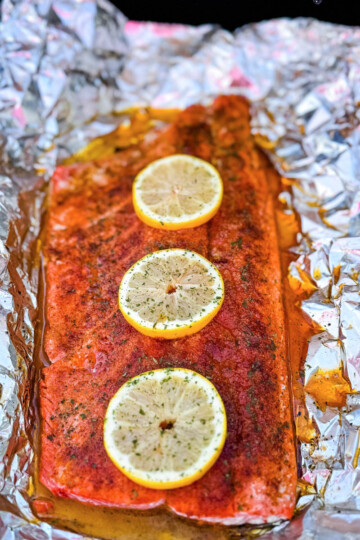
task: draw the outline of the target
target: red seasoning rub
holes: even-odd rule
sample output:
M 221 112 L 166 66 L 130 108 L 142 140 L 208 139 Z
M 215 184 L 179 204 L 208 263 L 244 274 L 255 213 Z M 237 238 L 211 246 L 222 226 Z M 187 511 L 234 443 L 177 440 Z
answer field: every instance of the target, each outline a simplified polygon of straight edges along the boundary
M 40 393 L 42 421 L 40 479 L 55 495 L 74 498 L 89 504 L 146 509 L 165 504 L 178 514 L 193 518 L 226 524 L 262 523 L 292 516 L 295 502 L 296 464 L 287 375 L 287 365 L 279 254 L 271 188 L 277 176 L 250 136 L 248 104 L 241 97 L 219 97 L 209 108 L 196 105 L 186 109 L 168 129 L 147 136 L 143 142 L 106 159 L 76 166 L 59 167 L 53 176 L 45 247 L 46 269 L 46 312 L 45 349 L 51 364 L 43 370 Z M 224 401 L 228 420 L 228 438 L 220 458 L 205 476 L 190 486 L 167 491 L 152 490 L 135 484 L 123 475 L 110 461 L 103 447 L 103 420 L 110 399 L 124 382 L 141 372 L 162 367 L 184 367 L 197 371 L 212 381 Z M 123 274 L 140 258 L 152 251 L 174 247 L 194 250 L 213 262 L 221 272 L 225 283 L 225 299 L 221 311 L 203 330 L 187 338 L 169 341 L 157 340 L 140 334 L 124 320 L 118 308 L 118 287 Z M 135 216 L 130 189 L 135 175 L 152 160 L 175 153 L 189 153 L 213 163 L 219 170 L 224 183 L 224 199 L 219 211 L 211 221 L 195 229 L 165 231 L 148 227 Z

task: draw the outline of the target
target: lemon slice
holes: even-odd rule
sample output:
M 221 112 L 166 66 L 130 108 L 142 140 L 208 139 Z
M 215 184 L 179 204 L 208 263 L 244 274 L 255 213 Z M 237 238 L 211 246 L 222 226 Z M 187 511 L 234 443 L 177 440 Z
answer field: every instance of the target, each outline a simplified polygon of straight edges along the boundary
M 153 227 L 173 230 L 196 227 L 208 221 L 215 215 L 221 204 L 223 193 L 223 184 L 218 171 L 209 162 L 187 155 L 177 154 L 154 161 L 139 173 L 135 179 L 133 186 L 133 202 L 136 214 L 145 223 Z
M 189 485 L 203 476 L 215 462 L 221 453 L 226 438 L 227 426 L 225 408 L 219 393 L 210 381 L 192 370 L 177 368 L 167 368 L 143 373 L 125 383 L 111 400 L 106 413 L 104 424 L 104 443 L 106 451 L 113 462 L 125 475 L 138 484 L 157 489 L 169 489 Z
M 222 278 L 216 267 L 202 256 L 192 251 L 179 249 L 170 249 L 154 252 L 137 261 L 125 274 L 121 282 L 119 290 L 119 307 L 126 320 L 141 333 L 153 337 L 174 339 L 194 333 L 200 330 L 209 323 L 219 310 L 222 304 L 224 296 L 224 286 Z

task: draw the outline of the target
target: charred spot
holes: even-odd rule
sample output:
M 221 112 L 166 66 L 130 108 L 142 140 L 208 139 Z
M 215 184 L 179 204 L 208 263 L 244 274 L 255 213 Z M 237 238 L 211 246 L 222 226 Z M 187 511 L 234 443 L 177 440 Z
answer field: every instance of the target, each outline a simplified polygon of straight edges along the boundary
M 180 148 L 182 152 L 208 159 L 211 159 L 212 136 L 210 126 L 204 122 L 202 123 L 198 123 L 191 128 L 185 127 L 179 128 L 181 141 Z
M 66 338 L 69 345 L 69 346 L 76 345 L 80 338 L 80 336 L 70 331 L 69 331 L 67 332 L 66 333 Z
M 99 248 L 99 244 L 94 242 L 90 242 L 89 245 L 89 247 L 90 251 L 94 252 L 95 251 Z
M 275 444 L 278 443 L 282 442 L 282 441 L 284 437 L 284 429 L 282 424 L 279 424 L 273 432 L 273 441 Z
M 63 195 L 58 195 L 57 198 L 56 202 L 56 206 L 60 207 L 64 205 L 67 201 L 69 197 L 68 194 L 61 194 Z
M 84 231 L 81 229 L 77 229 L 73 232 L 72 236 L 78 243 L 79 241 L 79 243 L 84 241 L 86 237 Z
M 252 316 L 248 318 L 247 323 L 243 330 L 244 336 L 250 339 L 254 338 L 258 338 L 258 349 L 264 352 L 268 350 L 267 344 L 271 338 L 268 335 L 268 328 L 266 324 L 260 319 L 261 315 L 258 310 L 254 307 L 252 307 L 251 314 Z
M 236 210 L 236 213 L 241 221 L 242 221 L 246 224 L 247 224 L 251 221 L 252 217 L 252 215 L 248 208 L 244 207 L 245 208 L 240 208 Z
M 262 340 L 262 339 L 260 336 L 256 335 L 247 335 L 246 338 L 246 343 L 247 347 L 256 349 L 260 347 Z
M 62 254 L 62 251 L 51 246 L 49 246 L 47 250 L 48 251 L 48 255 L 51 259 L 51 255 L 52 256 L 57 259 L 58 258 L 60 258 Z
M 247 467 L 245 468 L 244 468 L 242 472 L 243 472 L 243 476 L 246 477 L 251 477 L 252 473 L 250 469 Z M 251 458 L 251 453 L 249 450 L 247 453 L 248 460 L 249 458 L 250 456 Z
M 115 235 L 111 235 L 111 236 L 105 239 L 104 242 L 107 243 L 112 241 L 115 237 Z
M 253 378 L 257 372 L 261 371 L 261 366 L 262 368 L 261 362 L 257 359 L 251 364 L 251 368 L 249 369 L 247 373 L 249 378 Z
M 276 387 L 276 383 L 272 380 L 271 379 L 267 379 L 264 383 L 270 390 L 271 391 L 275 391 Z
M 110 177 L 116 176 L 117 172 L 116 168 L 112 168 L 111 166 L 107 166 L 105 169 L 105 174 Z
M 225 257 L 214 257 L 213 260 L 216 264 L 227 264 L 229 261 L 230 260 Z
M 124 188 L 122 184 L 118 183 L 120 184 L 111 189 L 108 193 L 109 197 L 112 198 L 124 192 Z
M 93 283 L 95 284 L 90 285 L 87 290 L 88 293 L 95 293 L 100 290 L 100 285 L 97 283 Z
M 249 237 L 253 240 L 259 240 L 263 239 L 263 233 L 261 229 L 254 223 L 250 220 L 251 216 L 250 214 L 245 214 L 250 217 L 248 217 L 244 218 L 244 225 L 240 230 L 242 234 Z M 240 214 L 243 218 L 244 214 L 244 211 L 241 211 Z
M 245 199 L 249 204 L 253 206 L 256 204 L 257 200 L 257 195 L 255 190 L 253 189 L 251 190 L 246 190 L 245 193 Z

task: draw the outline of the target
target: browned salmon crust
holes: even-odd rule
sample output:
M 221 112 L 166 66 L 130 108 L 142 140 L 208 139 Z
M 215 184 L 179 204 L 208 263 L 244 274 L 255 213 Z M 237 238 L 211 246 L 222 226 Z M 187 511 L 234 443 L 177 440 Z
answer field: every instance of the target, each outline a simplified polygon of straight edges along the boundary
M 271 187 L 278 178 L 250 136 L 248 104 L 238 96 L 218 97 L 211 107 L 193 106 L 184 111 L 170 127 L 150 136 L 142 143 L 106 159 L 76 166 L 58 167 L 52 180 L 46 246 L 46 312 L 45 349 L 51 365 L 43 370 L 40 393 L 42 422 L 40 475 L 42 481 L 55 495 L 74 498 L 92 504 L 143 509 L 165 504 L 180 515 L 226 524 L 261 523 L 292 516 L 295 502 L 296 464 L 288 385 L 280 264 Z M 228 438 L 219 460 L 204 477 L 190 486 L 168 491 L 152 490 L 135 484 L 124 476 L 108 458 L 103 445 L 103 420 L 109 400 L 128 378 L 145 371 L 169 366 L 190 368 L 209 378 L 216 386 L 225 403 L 228 420 Z M 197 334 L 180 340 L 164 341 L 142 336 L 124 320 L 118 309 L 118 286 L 125 271 L 147 253 L 164 248 L 188 248 L 202 254 L 218 267 L 225 281 L 225 302 L 216 318 Z M 187 153 L 208 160 L 218 168 L 224 181 L 224 198 L 220 210 L 210 222 L 195 229 L 176 231 L 165 231 L 147 227 L 134 214 L 131 190 L 134 176 L 152 160 L 175 153 Z

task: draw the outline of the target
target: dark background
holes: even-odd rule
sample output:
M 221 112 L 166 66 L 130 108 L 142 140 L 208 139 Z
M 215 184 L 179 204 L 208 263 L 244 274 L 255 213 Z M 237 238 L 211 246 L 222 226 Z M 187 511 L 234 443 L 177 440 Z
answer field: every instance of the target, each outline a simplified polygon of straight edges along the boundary
M 215 1 L 197 0 L 112 0 L 128 18 L 135 20 L 149 20 L 161 22 L 174 22 L 191 24 L 216 23 L 230 30 L 247 23 L 284 16 L 291 17 L 313 17 L 322 20 L 350 25 L 360 25 L 360 0 L 315 0 L 294 0 L 283 1 L 277 0 L 219 0 Z

